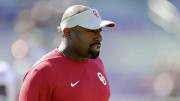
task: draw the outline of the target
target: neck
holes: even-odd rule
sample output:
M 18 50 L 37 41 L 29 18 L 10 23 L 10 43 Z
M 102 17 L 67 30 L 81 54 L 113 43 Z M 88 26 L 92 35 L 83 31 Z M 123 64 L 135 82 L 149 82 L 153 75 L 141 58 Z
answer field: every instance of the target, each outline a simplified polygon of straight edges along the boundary
M 74 60 L 79 60 L 79 61 L 87 60 L 88 59 L 88 57 L 84 57 L 79 55 L 78 53 L 75 52 L 75 51 L 73 51 L 73 49 L 69 45 L 68 46 L 66 41 L 62 41 L 59 47 L 58 50 L 63 53 L 63 55 L 68 57 Z M 69 47 L 68 47 L 69 46 Z

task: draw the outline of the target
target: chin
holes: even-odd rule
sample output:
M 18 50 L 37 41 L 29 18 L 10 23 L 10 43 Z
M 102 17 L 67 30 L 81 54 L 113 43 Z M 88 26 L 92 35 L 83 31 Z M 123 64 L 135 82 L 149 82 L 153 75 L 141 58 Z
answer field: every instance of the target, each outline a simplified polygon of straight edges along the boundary
M 94 52 L 90 51 L 89 50 L 88 55 L 90 59 L 94 59 L 98 58 L 98 57 L 100 53 L 101 52 Z

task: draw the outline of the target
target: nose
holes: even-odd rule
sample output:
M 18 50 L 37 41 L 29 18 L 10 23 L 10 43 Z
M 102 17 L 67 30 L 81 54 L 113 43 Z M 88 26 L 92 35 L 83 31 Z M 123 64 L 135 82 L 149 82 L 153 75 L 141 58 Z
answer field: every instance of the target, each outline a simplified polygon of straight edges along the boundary
M 103 40 L 101 33 L 99 31 L 95 33 L 95 36 L 97 37 L 95 37 L 97 41 L 102 42 Z

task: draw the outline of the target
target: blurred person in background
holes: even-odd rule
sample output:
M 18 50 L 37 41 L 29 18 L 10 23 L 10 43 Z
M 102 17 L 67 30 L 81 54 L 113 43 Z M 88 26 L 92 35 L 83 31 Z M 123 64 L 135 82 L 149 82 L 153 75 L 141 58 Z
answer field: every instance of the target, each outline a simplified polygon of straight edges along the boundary
M 16 88 L 17 88 L 15 75 L 8 64 L 8 63 L 1 61 L 0 62 L 0 101 L 17 101 L 17 94 L 16 90 L 17 92 Z
M 99 56 L 102 38 L 101 33 L 103 27 L 114 27 L 115 23 L 111 21 L 102 20 L 97 10 L 89 8 L 89 7 L 81 5 L 73 5 L 67 9 L 64 13 L 58 30 L 63 32 L 62 39 L 60 46 L 44 56 L 33 66 L 29 72 L 27 72 L 24 78 L 22 87 L 20 92 L 19 101 L 109 101 L 110 97 L 110 92 L 108 80 L 104 71 L 104 67 L 102 62 Z

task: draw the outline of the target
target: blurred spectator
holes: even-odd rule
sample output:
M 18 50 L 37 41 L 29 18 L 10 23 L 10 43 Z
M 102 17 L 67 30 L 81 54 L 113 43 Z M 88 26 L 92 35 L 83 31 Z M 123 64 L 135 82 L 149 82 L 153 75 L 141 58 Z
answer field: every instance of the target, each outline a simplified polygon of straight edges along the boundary
M 14 74 L 9 65 L 8 64 L 8 63 L 0 61 L 0 101 L 16 101 L 17 99 L 17 94 L 16 90 L 17 92 L 16 88 L 17 88 L 15 75 Z

